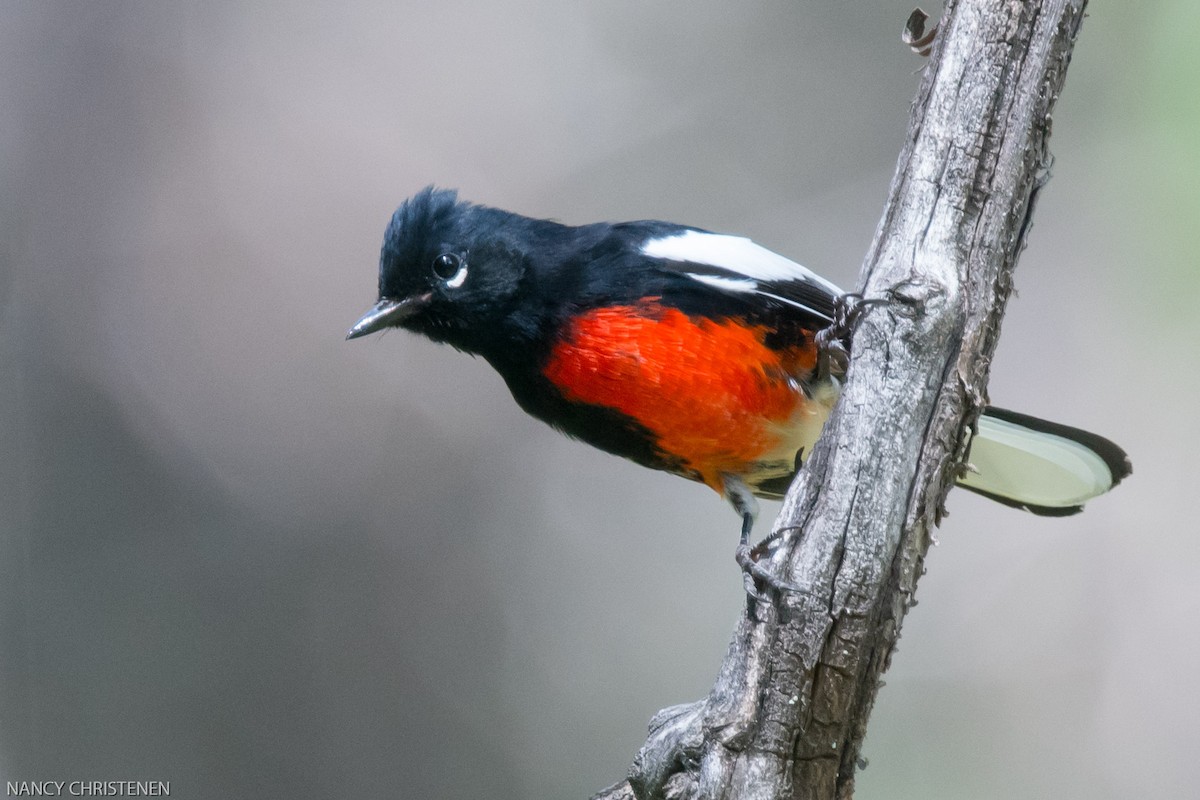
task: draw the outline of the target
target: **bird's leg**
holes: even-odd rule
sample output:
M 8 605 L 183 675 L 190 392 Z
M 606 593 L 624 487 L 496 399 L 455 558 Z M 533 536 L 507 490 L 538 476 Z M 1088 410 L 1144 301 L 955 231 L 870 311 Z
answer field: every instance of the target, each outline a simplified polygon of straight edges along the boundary
M 724 473 L 724 496 L 742 518 L 742 526 L 740 540 L 735 553 L 735 560 L 742 569 L 745 590 L 747 595 L 747 610 L 752 616 L 757 602 L 769 604 L 770 600 L 763 591 L 769 589 L 782 593 L 809 594 L 806 590 L 795 584 L 781 579 L 765 566 L 760 560 L 782 536 L 795 528 L 783 528 L 772 533 L 756 545 L 750 545 L 750 535 L 759 510 L 757 500 L 752 491 L 738 476 Z
M 740 539 L 740 546 L 748 547 L 750 534 L 759 512 L 759 507 L 756 499 L 751 489 L 737 476 L 730 474 L 723 474 L 724 496 L 742 518 L 742 525 Z
M 767 600 L 760 593 L 757 587 L 753 567 L 758 567 L 754 550 L 750 544 L 750 535 L 759 511 L 759 507 L 751 489 L 736 475 L 722 474 L 724 496 L 734 509 L 742 518 L 742 525 L 739 543 L 735 552 L 735 559 L 742 568 L 744 576 L 744 583 L 750 611 L 754 602 Z
M 742 519 L 740 540 L 735 553 L 735 559 L 743 571 L 744 586 L 747 596 L 748 611 L 753 613 L 755 602 L 770 603 L 763 590 L 768 588 L 783 592 L 803 592 L 799 587 L 779 579 L 758 560 L 767 552 L 771 543 L 781 536 L 782 532 L 774 533 L 757 545 L 751 546 L 750 535 L 759 510 L 757 501 L 751 489 L 736 475 L 724 474 L 724 495 Z

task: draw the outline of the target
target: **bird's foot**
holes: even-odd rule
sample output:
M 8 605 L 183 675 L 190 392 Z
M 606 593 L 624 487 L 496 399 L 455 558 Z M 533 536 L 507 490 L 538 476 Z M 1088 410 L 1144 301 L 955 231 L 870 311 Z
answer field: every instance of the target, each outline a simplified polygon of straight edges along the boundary
M 834 318 L 830 325 L 818 332 L 815 339 L 818 352 L 818 381 L 825 381 L 844 375 L 848 368 L 850 339 L 855 329 L 865 314 L 872 306 L 886 304 L 888 300 L 881 298 L 866 299 L 860 293 L 844 293 L 836 299 L 834 311 Z
M 752 614 L 757 603 L 769 605 L 771 601 L 770 594 L 810 594 L 807 590 L 794 583 L 784 580 L 768 567 L 763 557 L 769 555 L 788 532 L 796 529 L 792 527 L 786 527 L 773 532 L 757 544 L 752 546 L 745 542 L 739 544 L 735 552 L 735 559 L 742 569 L 744 585 L 747 595 L 748 612 Z

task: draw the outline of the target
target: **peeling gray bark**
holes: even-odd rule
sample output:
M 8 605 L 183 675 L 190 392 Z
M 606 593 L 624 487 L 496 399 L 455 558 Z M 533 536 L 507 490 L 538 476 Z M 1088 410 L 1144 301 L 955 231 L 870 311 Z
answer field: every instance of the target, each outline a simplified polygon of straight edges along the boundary
M 892 301 L 869 311 L 854 334 L 850 372 L 840 401 L 811 457 L 791 488 L 774 529 L 785 532 L 769 557 L 769 569 L 800 588 L 743 615 L 708 699 L 659 712 L 626 780 L 594 797 L 598 799 L 655 798 L 850 798 L 870 710 L 900 633 L 946 494 L 964 467 L 969 429 L 985 404 L 988 373 L 1015 265 L 1029 229 L 1035 198 L 1047 175 L 1050 111 L 1060 91 L 1087 0 L 950 0 L 917 97 L 883 217 L 864 263 L 862 294 Z

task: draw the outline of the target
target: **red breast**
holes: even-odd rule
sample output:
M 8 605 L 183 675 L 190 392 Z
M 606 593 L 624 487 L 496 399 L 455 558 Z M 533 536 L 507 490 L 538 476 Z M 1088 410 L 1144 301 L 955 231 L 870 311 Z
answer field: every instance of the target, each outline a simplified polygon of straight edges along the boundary
M 696 318 L 650 299 L 636 305 L 614 306 L 587 311 L 570 321 L 552 352 L 543 372 L 568 400 L 612 408 L 636 421 L 656 437 L 659 450 L 678 459 L 715 490 L 722 491 L 722 473 L 746 475 L 755 471 L 764 459 L 778 460 L 790 471 L 798 445 L 793 443 L 796 420 L 810 416 L 798 382 L 810 375 L 816 364 L 816 348 L 809 336 L 802 345 L 777 350 L 766 344 L 770 329 L 735 319 Z

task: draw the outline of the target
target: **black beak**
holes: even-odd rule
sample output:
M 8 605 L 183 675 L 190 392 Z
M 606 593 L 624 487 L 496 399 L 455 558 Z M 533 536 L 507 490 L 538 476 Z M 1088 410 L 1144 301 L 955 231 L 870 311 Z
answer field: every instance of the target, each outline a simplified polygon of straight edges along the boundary
M 346 336 L 347 340 L 355 339 L 398 324 L 424 307 L 432 299 L 432 294 L 428 293 L 400 299 L 383 298 L 350 328 Z

